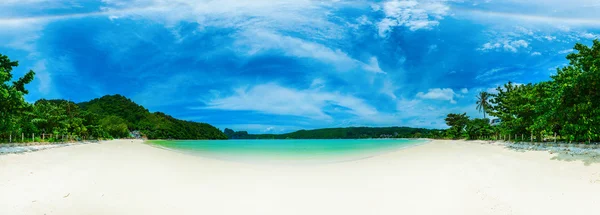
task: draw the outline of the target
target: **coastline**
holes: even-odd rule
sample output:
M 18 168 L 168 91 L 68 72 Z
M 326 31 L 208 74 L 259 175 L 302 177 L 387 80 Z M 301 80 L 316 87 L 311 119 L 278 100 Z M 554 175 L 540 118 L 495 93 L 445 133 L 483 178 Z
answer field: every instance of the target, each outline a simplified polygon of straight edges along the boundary
M 100 143 L 106 140 L 100 141 L 85 141 L 63 142 L 41 142 L 19 143 L 10 143 L 0 144 L 0 155 L 12 154 L 27 153 L 50 149 L 52 149 L 71 146 L 85 144 Z
M 594 163 L 587 165 L 580 161 L 571 162 L 552 160 L 553 154 L 539 151 L 520 152 L 479 141 L 434 140 L 422 145 L 385 153 L 371 158 L 340 163 L 302 166 L 273 166 L 217 160 L 179 153 L 150 146 L 139 140 L 116 140 L 95 144 L 84 144 L 31 153 L 0 155 L 0 201 L 7 207 L 0 207 L 0 214 L 262 214 L 464 214 L 468 215 L 495 214 L 593 214 L 600 201 L 600 164 Z

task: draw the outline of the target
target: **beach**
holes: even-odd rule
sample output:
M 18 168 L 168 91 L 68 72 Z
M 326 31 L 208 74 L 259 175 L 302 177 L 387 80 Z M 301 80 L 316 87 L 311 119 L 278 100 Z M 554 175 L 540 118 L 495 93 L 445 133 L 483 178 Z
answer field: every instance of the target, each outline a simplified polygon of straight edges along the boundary
M 138 140 L 115 140 L 106 142 L 77 145 L 21 154 L 0 155 L 0 214 L 192 214 L 278 214 L 464 214 L 470 215 L 491 214 L 600 214 L 600 163 L 585 164 L 580 161 L 562 161 L 552 159 L 555 155 L 542 151 L 520 152 L 481 142 L 434 140 L 426 144 L 384 154 L 367 159 L 338 163 L 307 165 L 269 165 L 226 161 L 200 157 L 153 147 Z

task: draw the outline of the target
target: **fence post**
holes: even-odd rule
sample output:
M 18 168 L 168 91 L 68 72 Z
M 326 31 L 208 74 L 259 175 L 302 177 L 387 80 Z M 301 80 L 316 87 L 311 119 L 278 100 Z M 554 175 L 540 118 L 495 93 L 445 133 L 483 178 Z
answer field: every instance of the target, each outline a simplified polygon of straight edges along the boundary
M 34 133 L 32 133 L 32 142 L 35 142 L 34 135 Z
M 10 133 L 9 138 L 9 143 L 12 143 L 12 133 Z
M 555 131 L 554 136 L 554 141 L 556 144 L 557 140 L 557 135 Z
M 45 133 L 43 133 L 42 136 L 42 141 L 46 140 L 45 139 Z
M 509 133 L 508 137 L 508 141 L 509 143 L 511 139 L 511 135 Z
M 22 141 L 24 144 L 24 133 L 22 133 Z
M 531 133 L 531 142 L 533 142 L 533 133 Z
M 524 141 L 524 135 L 522 133 L 521 137 L 522 135 L 521 141 Z

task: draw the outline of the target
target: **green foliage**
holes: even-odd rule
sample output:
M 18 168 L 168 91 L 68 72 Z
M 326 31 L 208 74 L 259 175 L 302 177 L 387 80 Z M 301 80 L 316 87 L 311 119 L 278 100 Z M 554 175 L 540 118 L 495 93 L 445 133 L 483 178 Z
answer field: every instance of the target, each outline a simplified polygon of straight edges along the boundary
M 101 118 L 111 117 L 114 121 L 116 117 L 122 119 L 128 130 L 138 130 L 149 139 L 227 139 L 226 135 L 216 128 L 208 124 L 179 120 L 160 112 L 154 113 L 150 113 L 148 110 L 125 97 L 120 95 L 115 95 L 111 96 L 106 96 L 86 102 L 80 103 L 79 106 L 83 109 L 97 115 Z M 124 137 L 119 132 L 122 128 L 121 124 L 115 131 L 108 131 L 114 137 Z
M 464 135 L 465 128 L 469 122 L 469 118 L 470 117 L 466 116 L 466 113 L 460 114 L 454 114 L 452 113 L 447 115 L 446 119 L 445 117 L 446 124 L 451 127 L 446 131 L 446 137 L 454 139 L 461 138 L 464 136 Z
M 532 125 L 535 117 L 535 97 L 533 93 L 534 85 L 530 84 L 524 85 L 516 85 L 510 82 L 501 87 L 497 88 L 498 93 L 494 95 L 491 101 L 493 107 L 490 115 L 500 118 L 502 120 L 501 129 L 501 134 L 531 134 L 529 126 Z
M 488 119 L 471 119 L 467 124 L 465 129 L 466 135 L 468 139 L 482 139 L 489 136 L 492 136 L 494 132 L 492 127 L 491 126 Z
M 0 132 L 0 138 L 2 138 L 11 132 L 17 132 L 23 129 L 20 125 L 20 114 L 24 111 L 30 108 L 30 104 L 26 103 L 23 96 L 29 93 L 24 86 L 32 81 L 35 73 L 30 71 L 16 81 L 9 83 L 7 83 L 13 80 L 12 70 L 19 65 L 17 61 L 11 61 L 7 56 L 0 54 Z
M 150 114 L 148 110 L 125 97 L 120 95 L 115 95 L 113 96 L 105 96 L 100 98 L 94 99 L 88 102 L 79 103 L 79 106 L 83 109 L 95 114 L 106 117 L 109 116 L 116 116 L 122 118 L 126 122 L 128 127 L 135 130 L 140 129 L 136 122 L 139 122 L 147 118 L 148 115 Z
M 121 118 L 117 116 L 112 115 L 102 118 L 100 121 L 100 126 L 113 138 L 122 138 L 129 137 L 129 132 L 127 124 L 127 122 Z
M 558 69 L 556 75 L 552 76 L 552 80 L 535 84 L 515 85 L 510 82 L 497 89 L 498 93 L 492 95 L 490 115 L 500 118 L 502 122 L 499 129 L 500 134 L 509 135 L 519 135 L 532 136 L 539 141 L 549 136 L 556 134 L 568 141 L 585 142 L 600 141 L 600 40 L 594 40 L 592 47 L 577 43 L 574 48 L 577 52 L 568 55 L 567 59 L 571 62 L 568 66 Z
M 245 131 L 238 131 L 236 132 L 230 129 L 225 129 L 225 134 L 232 139 L 350 139 L 373 138 L 441 138 L 442 134 L 441 130 L 434 130 L 418 128 L 398 127 L 384 127 L 380 128 L 366 127 L 351 127 L 347 128 L 332 128 L 309 130 L 300 130 L 295 132 L 284 134 L 263 134 L 257 135 L 253 134 L 249 134 Z
M 483 112 L 484 116 L 485 119 L 486 117 L 486 113 L 489 111 L 490 107 L 489 98 L 490 100 L 490 94 L 484 91 L 482 91 L 477 96 L 476 107 L 479 112 Z

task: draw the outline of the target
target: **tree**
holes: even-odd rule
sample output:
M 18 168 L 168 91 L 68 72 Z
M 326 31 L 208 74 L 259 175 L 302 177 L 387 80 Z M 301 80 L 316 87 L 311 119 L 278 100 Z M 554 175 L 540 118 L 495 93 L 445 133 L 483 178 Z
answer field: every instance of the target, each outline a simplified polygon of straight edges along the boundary
M 17 80 L 12 82 L 12 84 L 6 83 L 11 81 L 13 78 L 12 72 L 13 68 L 19 66 L 18 61 L 11 61 L 7 56 L 0 54 L 0 131 L 5 131 L 12 132 L 18 129 L 19 123 L 17 123 L 18 119 L 23 112 L 25 110 L 31 106 L 24 100 L 24 96 L 29 92 L 25 89 L 25 85 L 31 82 L 34 78 L 35 73 L 31 70 L 22 77 Z
M 569 54 L 567 58 L 570 62 L 568 66 L 558 70 L 556 75 L 551 77 L 557 86 L 554 98 L 556 98 L 556 115 L 559 116 L 557 124 L 564 125 L 561 129 L 560 133 L 570 141 L 588 141 L 600 139 L 600 41 L 595 39 L 591 48 L 577 42 L 574 48 L 577 52 Z
M 128 137 L 129 135 L 129 131 L 127 126 L 127 122 L 123 119 L 117 116 L 112 115 L 114 116 L 109 116 L 104 118 L 100 120 L 100 124 L 105 131 L 112 137 L 115 138 L 119 138 Z
M 486 112 L 488 112 L 490 106 L 489 102 L 490 94 L 484 91 L 481 91 L 478 96 L 477 94 L 477 99 L 476 106 L 477 104 L 477 109 L 479 112 L 483 112 L 484 118 L 485 120 L 486 118 Z
M 469 117 L 465 115 L 467 114 L 466 113 L 460 114 L 456 114 L 450 113 L 452 114 L 448 114 L 445 120 L 447 125 L 451 127 L 451 128 L 447 130 L 447 136 L 450 138 L 458 138 L 462 137 L 463 134 L 466 126 L 469 121 Z
M 489 123 L 490 122 L 486 119 L 472 119 L 467 123 L 466 128 L 465 128 L 468 139 L 477 139 L 482 137 L 489 136 L 493 133 L 493 130 Z

